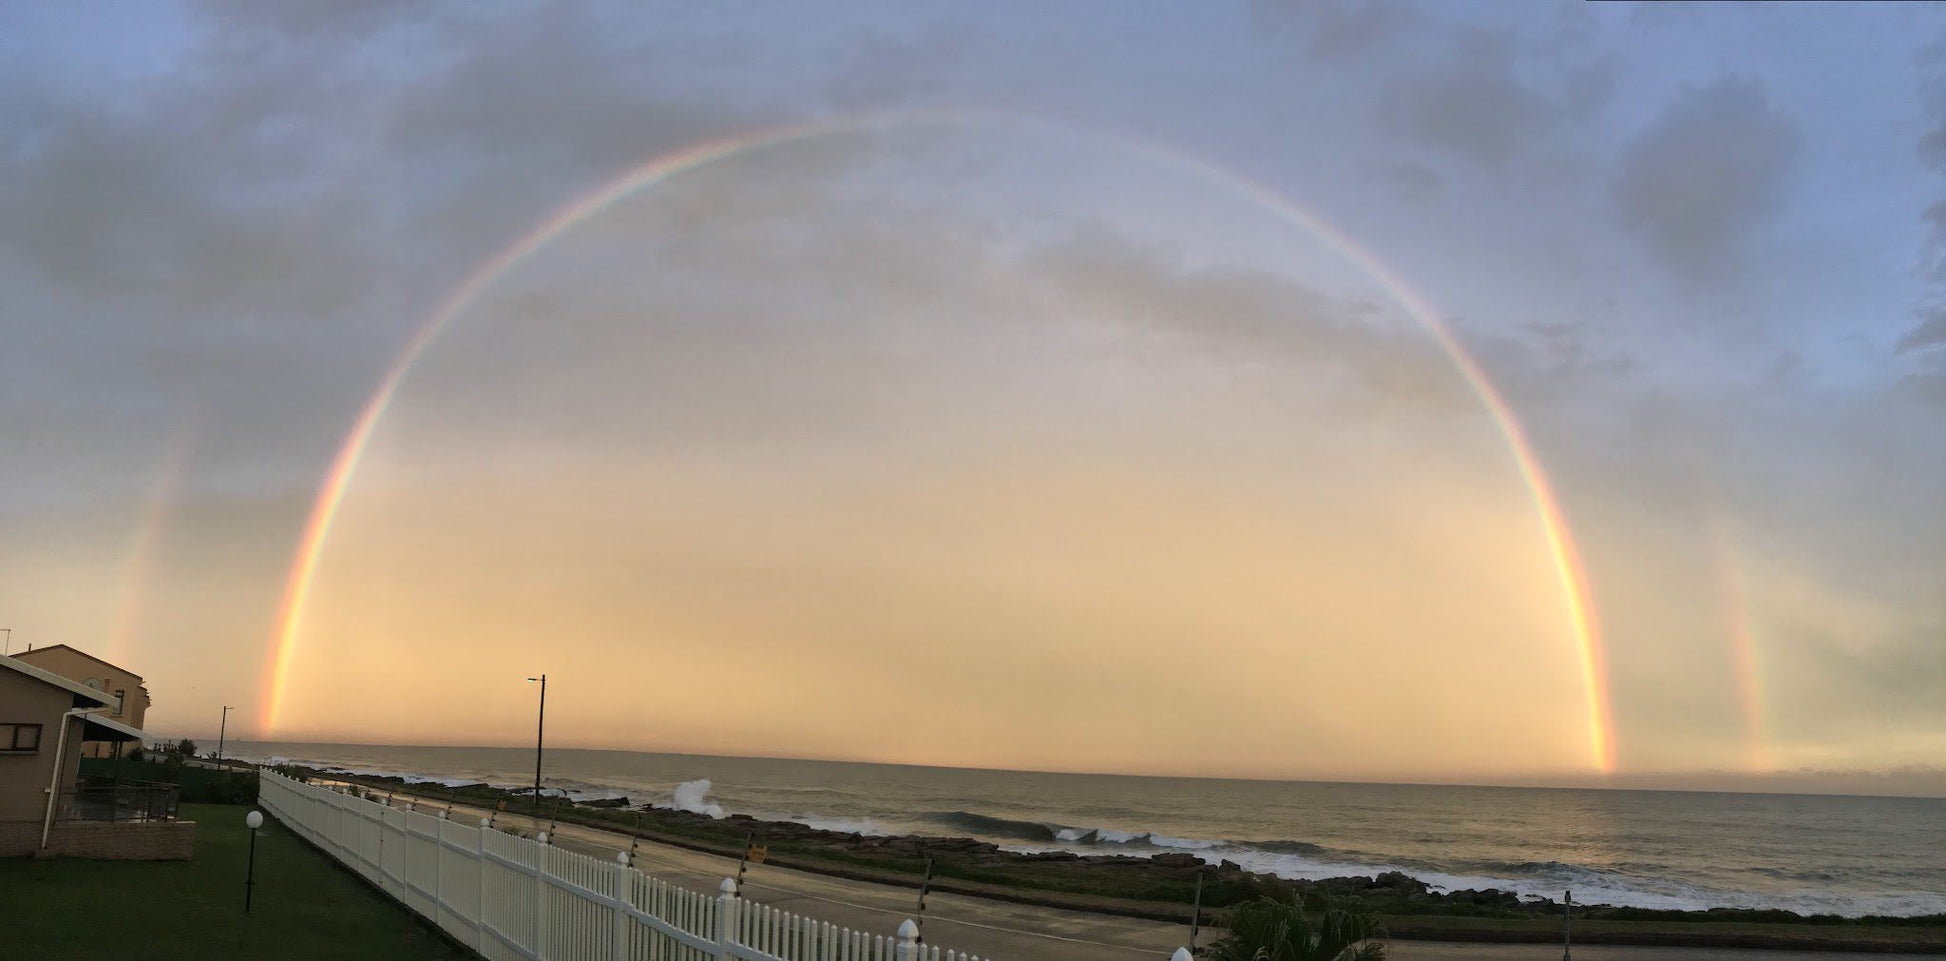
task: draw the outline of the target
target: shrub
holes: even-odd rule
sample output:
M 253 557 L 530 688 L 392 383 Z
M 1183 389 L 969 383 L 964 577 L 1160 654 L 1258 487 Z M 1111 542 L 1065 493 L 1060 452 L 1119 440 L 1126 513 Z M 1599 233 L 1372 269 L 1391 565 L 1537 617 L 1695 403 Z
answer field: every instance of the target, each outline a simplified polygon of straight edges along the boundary
M 1239 906 L 1230 913 L 1230 934 L 1212 946 L 1210 957 L 1215 961 L 1383 961 L 1384 945 L 1375 939 L 1383 933 L 1375 915 L 1365 910 L 1340 906 L 1318 894 L 1308 906 L 1295 900 L 1286 902 L 1265 897 Z
M 196 754 L 197 746 L 193 740 L 187 738 L 183 738 L 174 745 L 174 753 L 182 757 L 194 757 Z
M 257 801 L 258 789 L 258 776 L 253 772 L 242 772 L 224 771 L 210 778 L 197 793 L 199 797 L 183 799 L 203 803 L 226 804 L 249 804 Z

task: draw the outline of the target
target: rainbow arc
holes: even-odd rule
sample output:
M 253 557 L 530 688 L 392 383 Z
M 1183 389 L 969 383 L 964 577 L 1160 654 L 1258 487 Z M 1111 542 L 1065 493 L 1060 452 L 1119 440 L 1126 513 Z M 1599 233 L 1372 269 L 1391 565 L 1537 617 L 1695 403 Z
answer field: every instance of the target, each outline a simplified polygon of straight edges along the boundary
M 681 175 L 735 157 L 830 137 L 913 127 L 953 129 L 997 128 L 1080 138 L 1116 146 L 1162 167 L 1196 177 L 1248 199 L 1286 223 L 1324 240 L 1387 289 L 1439 346 L 1495 422 L 1530 498 L 1563 596 L 1568 635 L 1574 643 L 1584 698 L 1590 767 L 1602 773 L 1613 772 L 1616 763 L 1604 646 L 1585 570 L 1555 492 L 1526 431 L 1504 396 L 1434 307 L 1375 254 L 1334 225 L 1276 191 L 1233 172 L 1172 148 L 1020 117 L 962 112 L 880 114 L 762 129 L 704 143 L 658 157 L 565 204 L 503 250 L 481 263 L 444 297 L 401 350 L 341 442 L 317 494 L 293 558 L 278 617 L 260 715 L 261 732 L 268 737 L 278 729 L 301 636 L 303 618 L 319 562 L 347 490 L 377 428 L 414 365 L 436 340 L 495 280 L 580 223 L 624 199 Z

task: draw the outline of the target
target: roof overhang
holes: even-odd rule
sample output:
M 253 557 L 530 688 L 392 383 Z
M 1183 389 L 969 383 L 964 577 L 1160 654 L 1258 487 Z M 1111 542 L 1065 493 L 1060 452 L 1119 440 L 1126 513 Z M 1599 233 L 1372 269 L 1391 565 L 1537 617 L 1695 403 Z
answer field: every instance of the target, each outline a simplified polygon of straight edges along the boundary
M 137 741 L 145 745 L 152 743 L 152 737 L 143 731 L 120 722 L 94 714 L 81 714 L 86 723 L 82 740 L 116 742 Z
M 0 656 L 0 666 L 20 673 L 68 691 L 79 697 L 88 699 L 98 706 L 110 707 L 118 703 L 115 696 L 91 688 L 60 675 L 21 661 L 9 656 Z

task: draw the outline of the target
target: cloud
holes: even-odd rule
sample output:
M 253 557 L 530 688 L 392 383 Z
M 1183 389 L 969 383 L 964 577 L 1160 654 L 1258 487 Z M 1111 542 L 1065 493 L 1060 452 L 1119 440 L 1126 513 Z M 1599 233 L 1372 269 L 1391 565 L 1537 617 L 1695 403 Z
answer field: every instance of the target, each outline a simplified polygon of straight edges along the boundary
M 1927 233 L 1920 252 L 1920 274 L 1932 288 L 1919 309 L 1920 323 L 1904 333 L 1894 347 L 1900 353 L 1928 350 L 1946 343 L 1946 199 L 1930 205 L 1919 215 Z M 1917 141 L 1916 150 L 1921 162 L 1938 174 L 1946 174 L 1946 96 L 1938 93 L 1940 81 L 1946 80 L 1946 35 L 1922 47 L 1917 57 L 1922 77 L 1929 81 L 1926 104 L 1928 128 Z M 1938 382 L 1946 380 L 1946 359 L 1942 359 L 1940 368 L 1918 377 L 1920 389 L 1938 394 L 1941 390 Z
M 1925 350 L 1946 345 L 1946 308 L 1936 308 L 1925 312 L 1921 322 L 1902 335 L 1896 344 L 1896 351 L 1905 352 Z
M 1458 39 L 1447 56 L 1427 70 L 1395 81 L 1388 89 L 1386 118 L 1396 127 L 1413 138 L 1484 165 L 1501 167 L 1519 153 L 1525 143 L 1553 125 L 1562 116 L 1553 102 L 1523 82 L 1517 72 L 1517 47 L 1513 37 L 1473 32 Z
M 1802 140 L 1794 120 L 1772 105 L 1762 81 L 1745 77 L 1725 77 L 1705 86 L 1686 89 L 1628 146 L 1612 189 L 1623 223 L 1636 232 L 1669 270 L 1687 281 L 1704 282 L 1735 266 L 1743 244 L 1781 209 Z

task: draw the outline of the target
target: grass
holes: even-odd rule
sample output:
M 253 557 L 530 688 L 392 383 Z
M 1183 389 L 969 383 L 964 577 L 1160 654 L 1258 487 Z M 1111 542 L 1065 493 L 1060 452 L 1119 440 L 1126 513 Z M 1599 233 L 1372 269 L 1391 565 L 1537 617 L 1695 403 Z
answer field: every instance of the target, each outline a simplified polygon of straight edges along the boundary
M 369 887 L 268 817 L 257 841 L 255 893 L 250 915 L 242 911 L 250 834 L 243 823 L 248 806 L 184 804 L 179 816 L 197 822 L 194 858 L 185 862 L 138 862 L 0 859 L 0 956 L 85 961 L 274 958 L 301 961 L 356 957 L 363 961 L 469 959 L 475 956 L 451 944 L 402 906 Z

